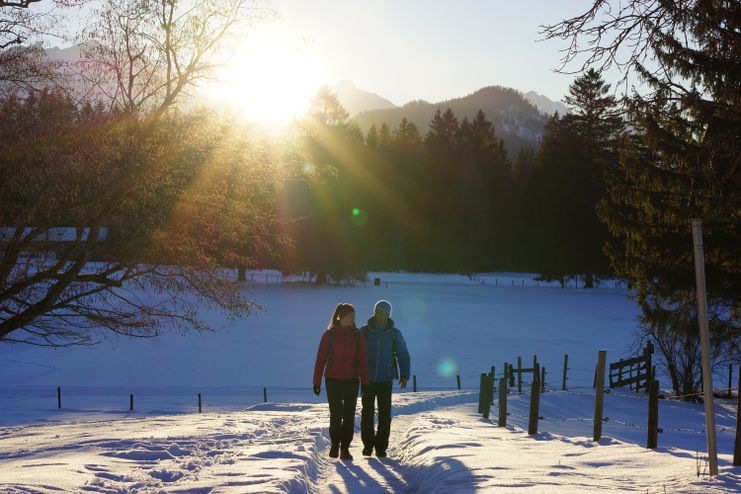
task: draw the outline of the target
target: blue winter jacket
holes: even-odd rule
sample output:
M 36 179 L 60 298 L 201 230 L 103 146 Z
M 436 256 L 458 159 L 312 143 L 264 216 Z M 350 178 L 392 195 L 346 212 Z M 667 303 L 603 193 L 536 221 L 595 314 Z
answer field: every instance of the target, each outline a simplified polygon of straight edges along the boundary
M 366 325 L 361 328 L 361 332 L 365 338 L 368 357 L 369 380 L 373 382 L 389 382 L 402 376 L 409 378 L 410 374 L 410 356 L 404 339 L 400 331 L 394 325 L 393 320 L 389 318 L 385 328 L 381 328 L 375 323 L 375 319 L 371 317 Z

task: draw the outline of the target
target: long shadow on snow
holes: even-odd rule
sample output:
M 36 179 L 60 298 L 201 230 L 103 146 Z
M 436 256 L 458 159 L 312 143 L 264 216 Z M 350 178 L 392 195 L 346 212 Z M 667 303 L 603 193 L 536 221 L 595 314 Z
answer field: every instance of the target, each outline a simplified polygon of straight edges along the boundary
M 329 485 L 330 490 L 333 494 L 366 492 L 381 493 L 422 492 L 430 493 L 435 492 L 445 493 L 454 491 L 458 494 L 475 493 L 478 480 L 468 468 L 461 462 L 453 458 L 439 458 L 435 465 L 425 466 L 406 466 L 401 464 L 393 458 L 369 458 L 366 463 L 362 461 L 350 462 L 337 462 L 335 468 L 344 481 L 344 485 Z M 387 482 L 387 487 L 382 486 L 365 471 L 370 467 Z

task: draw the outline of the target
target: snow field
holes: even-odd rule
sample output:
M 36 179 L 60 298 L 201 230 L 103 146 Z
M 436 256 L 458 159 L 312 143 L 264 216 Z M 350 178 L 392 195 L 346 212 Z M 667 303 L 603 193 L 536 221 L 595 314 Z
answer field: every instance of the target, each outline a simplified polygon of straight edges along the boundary
M 0 486 L 4 493 L 98 492 L 103 493 L 387 492 L 650 492 L 738 492 L 741 472 L 730 465 L 733 436 L 731 402 L 718 407 L 721 476 L 697 478 L 694 446 L 702 445 L 702 415 L 685 413 L 702 409 L 696 405 L 661 401 L 660 422 L 665 429 L 656 451 L 645 450 L 645 399 L 625 394 L 606 395 L 606 410 L 617 420 L 604 423 L 604 437 L 598 444 L 591 441 L 594 392 L 580 390 L 572 392 L 546 392 L 542 397 L 540 432 L 532 437 L 526 434 L 528 395 L 509 395 L 510 415 L 507 428 L 498 428 L 494 420 L 485 420 L 476 414 L 477 393 L 470 391 L 423 392 L 395 394 L 389 458 L 362 457 L 357 417 L 352 463 L 328 459 L 328 412 L 326 404 L 260 404 L 245 410 L 8 428 L 0 431 Z
M 312 287 L 296 283 L 278 284 L 278 274 L 256 273 L 252 297 L 265 309 L 250 318 L 228 323 L 221 314 L 204 312 L 204 317 L 223 330 L 210 334 L 165 334 L 154 340 L 110 339 L 95 347 L 52 350 L 4 345 L 0 347 L 0 492 L 16 494 L 74 492 L 124 493 L 365 492 L 613 492 L 662 493 L 741 492 L 741 472 L 731 464 L 735 426 L 735 402 L 719 401 L 716 406 L 721 475 L 714 479 L 696 476 L 697 456 L 705 451 L 703 406 L 660 400 L 658 450 L 645 450 L 647 407 L 645 395 L 616 390 L 606 396 L 602 439 L 599 444 L 591 442 L 594 392 L 591 387 L 597 350 L 607 350 L 608 362 L 633 355 L 638 311 L 626 290 L 608 283 L 594 290 L 566 289 L 533 281 L 531 276 L 506 273 L 476 276 L 393 273 L 371 273 L 368 278 L 381 277 L 382 287 Z M 352 447 L 354 463 L 328 459 L 328 409 L 325 396 L 314 397 L 310 389 L 316 347 L 334 306 L 341 301 L 355 304 L 361 325 L 381 297 L 394 303 L 392 316 L 406 338 L 420 393 L 396 390 L 389 459 L 362 458 L 359 432 Z M 479 376 L 493 365 L 501 375 L 504 362 L 531 364 L 533 353 L 548 370 L 547 387 L 560 387 L 564 353 L 569 353 L 569 392 L 550 390 L 541 396 L 539 434 L 526 436 L 529 395 L 510 393 L 508 427 L 496 427 L 496 406 L 490 421 L 476 414 Z M 63 410 L 56 410 L 56 388 L 62 386 Z M 204 413 L 198 415 L 196 396 L 203 392 Z M 135 412 L 128 412 L 128 394 L 135 394 Z M 455 392 L 455 376 L 460 375 L 465 389 Z M 262 388 L 267 385 L 269 403 L 263 404 Z M 669 384 L 665 376 L 658 375 L 664 389 Z

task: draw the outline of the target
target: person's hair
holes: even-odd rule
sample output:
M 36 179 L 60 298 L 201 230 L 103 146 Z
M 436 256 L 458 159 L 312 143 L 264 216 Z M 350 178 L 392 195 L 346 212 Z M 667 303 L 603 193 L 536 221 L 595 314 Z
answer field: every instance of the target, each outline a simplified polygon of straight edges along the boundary
M 339 303 L 336 307 L 333 314 L 332 318 L 327 328 L 330 329 L 342 318 L 347 315 L 351 313 L 356 312 L 354 307 L 348 303 Z

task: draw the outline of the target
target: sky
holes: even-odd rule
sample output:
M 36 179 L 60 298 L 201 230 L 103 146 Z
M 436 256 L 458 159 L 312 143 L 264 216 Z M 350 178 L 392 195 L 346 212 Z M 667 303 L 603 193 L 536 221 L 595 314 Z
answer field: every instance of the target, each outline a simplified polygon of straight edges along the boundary
M 525 92 L 532 90 L 555 100 L 561 100 L 574 76 L 554 73 L 553 69 L 560 66 L 560 49 L 565 45 L 559 40 L 541 41 L 540 26 L 583 12 L 592 2 L 583 0 L 556 2 L 549 0 L 527 0 L 516 2 L 509 0 L 376 0 L 369 2 L 334 0 L 275 0 L 271 3 L 282 15 L 282 23 L 288 32 L 304 39 L 306 46 L 323 64 L 322 71 L 331 84 L 347 78 L 360 88 L 374 92 L 399 105 L 417 98 L 433 102 L 464 96 L 482 87 L 498 84 Z
M 591 4 L 591 0 L 556 2 L 549 0 L 527 0 L 516 2 L 509 0 L 374 0 L 370 2 L 338 0 L 265 0 L 277 14 L 278 20 L 264 22 L 244 31 L 242 39 L 227 49 L 235 54 L 229 63 L 215 74 L 216 82 L 210 82 L 199 89 L 206 100 L 231 107 L 249 120 L 282 126 L 305 112 L 319 87 L 350 79 L 358 88 L 378 94 L 399 106 L 413 100 L 424 100 L 435 103 L 468 95 L 483 87 L 495 85 L 514 88 L 522 92 L 534 91 L 555 101 L 561 101 L 576 75 L 558 73 L 565 41 L 542 39 L 541 27 L 583 13 Z M 89 17 L 78 10 L 74 24 L 86 24 Z M 607 83 L 620 77 L 606 77 Z

